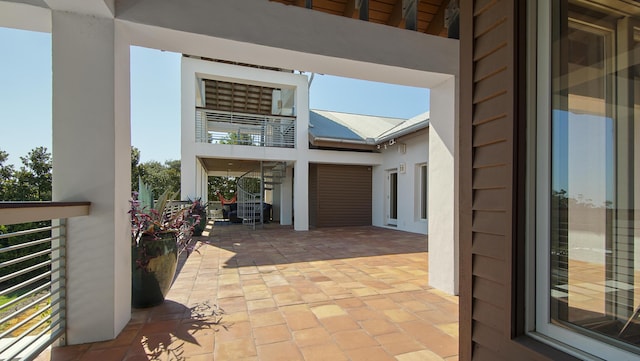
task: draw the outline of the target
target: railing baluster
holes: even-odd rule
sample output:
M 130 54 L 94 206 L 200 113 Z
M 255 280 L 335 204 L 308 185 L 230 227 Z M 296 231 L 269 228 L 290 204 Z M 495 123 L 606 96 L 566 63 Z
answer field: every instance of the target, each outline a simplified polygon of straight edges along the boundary
M 203 108 L 196 108 L 196 141 L 201 142 L 219 143 L 233 141 L 241 145 L 246 145 L 288 148 L 295 148 L 295 117 L 285 116 L 275 116 L 237 113 L 211 110 Z M 230 134 L 234 135 L 235 139 L 231 138 Z
M 5 259 L 0 265 L 0 296 L 10 296 L 11 299 L 0 307 L 0 311 L 12 311 L 0 319 L 0 360 L 25 359 L 34 359 L 43 349 L 56 342 L 64 344 L 66 328 L 65 272 L 66 268 L 66 219 L 55 219 L 56 212 L 61 212 L 71 217 L 89 214 L 89 203 L 59 203 L 53 202 L 41 203 L 0 203 L 0 209 L 5 220 L 13 219 L 15 223 L 40 221 L 50 214 L 51 226 L 18 231 L 0 235 L 4 245 L 0 250 Z M 38 215 L 36 220 L 25 215 L 24 209 L 34 209 Z M 15 208 L 18 218 L 10 212 Z M 11 227 L 12 223 L 8 220 L 7 226 Z

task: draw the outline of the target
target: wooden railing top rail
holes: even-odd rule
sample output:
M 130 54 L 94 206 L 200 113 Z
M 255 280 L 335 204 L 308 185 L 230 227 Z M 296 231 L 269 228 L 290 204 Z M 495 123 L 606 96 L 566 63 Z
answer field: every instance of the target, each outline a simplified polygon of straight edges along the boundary
M 81 216 L 89 215 L 91 202 L 0 202 L 0 225 L 5 225 L 56 219 L 60 219 Z

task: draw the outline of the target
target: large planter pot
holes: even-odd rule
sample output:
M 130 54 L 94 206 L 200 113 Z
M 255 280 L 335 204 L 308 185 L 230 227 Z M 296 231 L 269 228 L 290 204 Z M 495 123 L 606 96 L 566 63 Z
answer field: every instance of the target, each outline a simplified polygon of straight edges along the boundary
M 132 306 L 136 308 L 152 307 L 163 302 L 171 286 L 176 271 L 178 258 L 177 233 L 170 232 L 159 235 L 160 239 L 155 239 L 147 237 L 142 237 L 138 246 L 132 246 Z

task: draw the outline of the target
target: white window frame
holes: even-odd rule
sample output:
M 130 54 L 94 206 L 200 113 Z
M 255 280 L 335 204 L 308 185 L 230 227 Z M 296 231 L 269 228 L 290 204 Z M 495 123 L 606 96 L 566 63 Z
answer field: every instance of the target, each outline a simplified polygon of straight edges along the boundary
M 551 77 L 551 5 L 552 0 L 530 0 L 529 4 L 534 25 L 529 30 L 529 49 L 535 49 L 534 55 L 529 57 L 531 70 L 535 69 L 534 75 L 529 78 L 531 85 L 537 79 L 535 85 L 531 86 L 529 100 L 535 103 L 528 110 L 532 126 L 527 128 L 533 129 L 527 140 L 534 143 L 529 147 L 528 163 L 528 183 L 527 187 L 528 201 L 528 250 L 536 255 L 528 258 L 528 273 L 527 301 L 535 307 L 527 307 L 530 313 L 526 316 L 528 335 L 583 360 L 638 360 L 640 355 L 614 346 L 617 341 L 607 343 L 550 322 L 550 229 L 549 210 L 551 155 L 550 151 Z

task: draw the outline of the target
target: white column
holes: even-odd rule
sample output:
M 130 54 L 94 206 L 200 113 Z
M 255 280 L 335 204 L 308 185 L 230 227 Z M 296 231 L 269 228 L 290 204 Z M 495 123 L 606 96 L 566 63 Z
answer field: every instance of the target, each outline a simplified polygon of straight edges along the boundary
M 198 197 L 200 197 L 202 202 L 208 202 L 208 173 L 204 167 L 200 164 L 199 165 L 202 173 L 201 176 L 202 180 L 201 181 L 202 185 Z
M 67 233 L 67 344 L 75 344 L 114 339 L 130 319 L 131 267 L 131 241 L 128 215 L 130 191 L 129 46 L 115 33 L 114 20 L 59 11 L 52 11 L 53 124 L 53 200 L 58 201 L 91 201 L 90 216 L 69 219 Z
M 306 77 L 298 77 L 296 89 L 296 142 L 297 158 L 294 166 L 293 189 L 293 203 L 294 217 L 293 215 L 294 229 L 297 231 L 309 231 L 309 204 L 308 200 L 309 178 L 309 97 L 309 87 Z
M 281 192 L 282 184 L 278 184 L 273 186 L 273 189 L 271 193 L 272 213 L 272 218 L 274 222 L 279 222 L 280 220 L 281 204 Z
M 181 143 L 181 199 L 186 199 L 186 197 L 192 197 L 198 193 L 198 189 L 197 185 L 198 181 L 197 168 L 199 165 L 196 156 L 195 145 L 195 117 L 196 95 L 196 78 L 194 72 L 182 58 L 181 65 Z
M 280 186 L 281 189 L 280 194 L 280 225 L 291 225 L 293 222 L 292 212 L 293 208 L 293 169 L 291 165 L 288 165 L 285 170 L 285 177 L 282 182 Z
M 451 78 L 430 90 L 430 120 L 429 143 L 428 192 L 428 225 L 429 285 L 451 294 L 458 294 L 458 273 L 459 269 L 458 252 L 458 238 L 455 229 L 457 225 L 455 206 L 457 202 L 455 160 L 458 156 L 454 153 L 457 146 L 454 135 L 457 121 L 457 78 Z
M 299 231 L 309 231 L 309 208 L 308 204 L 309 174 L 309 163 L 307 159 L 298 159 L 294 166 L 294 180 L 293 190 L 294 194 L 293 196 L 294 206 L 294 230 Z

